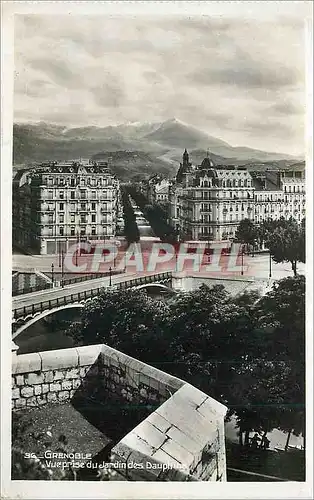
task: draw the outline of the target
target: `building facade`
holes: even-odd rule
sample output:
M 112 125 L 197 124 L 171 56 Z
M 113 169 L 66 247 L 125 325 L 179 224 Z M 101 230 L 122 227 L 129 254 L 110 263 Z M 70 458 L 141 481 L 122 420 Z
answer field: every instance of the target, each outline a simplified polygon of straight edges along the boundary
M 86 162 L 67 162 L 61 163 L 42 164 L 39 168 L 33 170 L 27 177 L 27 187 L 28 197 L 27 202 L 28 210 L 31 215 L 26 232 L 31 235 L 29 243 L 34 253 L 43 254 L 55 254 L 66 250 L 68 246 L 78 241 L 98 239 L 99 240 L 112 239 L 116 234 L 116 223 L 121 211 L 119 181 L 113 176 L 105 162 L 92 163 Z M 14 242 L 18 244 L 19 236 L 17 230 L 22 221 L 17 217 L 14 221 Z M 25 191 L 26 186 L 21 186 L 22 190 L 16 194 L 16 200 Z
M 254 206 L 255 210 L 254 217 L 254 222 L 258 224 L 268 219 L 277 220 L 283 217 L 288 220 L 292 217 L 300 224 L 305 216 L 305 181 L 304 170 L 296 170 L 294 171 L 267 171 L 261 174 L 252 172 L 252 176 L 255 188 L 254 200 L 255 200 Z
M 246 217 L 253 221 L 254 213 L 254 189 L 251 176 L 246 170 L 233 167 L 215 167 L 213 163 L 209 158 L 205 158 L 200 166 L 192 167 L 185 150 L 183 161 L 178 173 L 177 179 L 181 185 L 175 194 L 171 193 L 171 209 L 175 216 L 175 221 L 181 234 L 186 238 L 196 240 L 226 240 L 234 237 L 239 222 Z M 186 165 L 186 169 L 182 168 Z
M 268 219 L 278 219 L 282 217 L 289 220 L 291 216 L 300 223 L 305 216 L 305 182 L 303 170 L 286 171 L 270 170 L 263 172 L 250 172 L 244 167 L 214 165 L 211 159 L 205 158 L 200 166 L 195 166 L 190 162 L 188 153 L 185 149 L 183 156 L 183 160 L 179 167 L 175 182 L 169 184 L 169 222 L 179 231 L 181 238 L 197 240 L 232 240 L 235 236 L 237 228 L 241 220 L 248 219 L 257 224 Z

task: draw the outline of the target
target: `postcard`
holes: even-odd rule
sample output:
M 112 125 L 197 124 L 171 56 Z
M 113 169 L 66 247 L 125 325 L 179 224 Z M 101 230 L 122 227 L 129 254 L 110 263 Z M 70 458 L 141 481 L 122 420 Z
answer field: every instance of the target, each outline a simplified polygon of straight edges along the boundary
M 1 163 L 2 243 L 1 276 L 2 410 L 2 497 L 6 499 L 63 498 L 312 498 L 312 341 L 312 183 L 312 2 L 22 2 L 2 3 L 2 130 Z

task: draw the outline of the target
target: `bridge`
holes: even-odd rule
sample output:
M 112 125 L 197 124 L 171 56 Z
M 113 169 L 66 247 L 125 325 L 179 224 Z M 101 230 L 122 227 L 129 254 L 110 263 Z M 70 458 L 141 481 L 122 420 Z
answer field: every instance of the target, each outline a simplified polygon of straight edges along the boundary
M 14 339 L 32 324 L 49 315 L 65 309 L 83 307 L 86 302 L 98 296 L 103 289 L 109 287 L 109 280 L 101 278 L 83 282 L 61 288 L 56 288 L 22 295 L 13 298 L 12 305 L 12 338 Z M 153 274 L 142 276 L 132 279 L 128 279 L 128 277 L 115 277 L 112 281 L 111 289 L 116 290 L 121 290 L 129 288 L 140 288 L 157 287 L 162 290 L 170 290 L 172 282 L 172 272 L 165 272 L 163 273 Z

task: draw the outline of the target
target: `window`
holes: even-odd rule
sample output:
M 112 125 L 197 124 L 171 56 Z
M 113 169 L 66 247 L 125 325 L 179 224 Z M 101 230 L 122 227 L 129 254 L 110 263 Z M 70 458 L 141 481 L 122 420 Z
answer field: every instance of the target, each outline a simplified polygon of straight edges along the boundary
M 64 203 L 60 203 L 59 206 L 59 208 L 62 212 L 64 209 Z
M 81 178 L 81 185 L 84 186 L 85 186 L 85 179 L 83 178 Z
M 92 199 L 95 199 L 96 197 L 96 191 L 92 191 L 91 194 Z
M 86 198 L 86 190 L 82 190 L 81 193 L 81 198 L 84 199 Z
M 53 223 L 53 214 L 48 214 L 48 221 L 50 224 Z
M 86 235 L 86 231 L 85 228 L 82 228 L 81 231 L 81 236 L 85 236 Z
M 53 235 L 53 228 L 54 227 L 50 226 L 48 228 L 48 235 L 51 236 Z
M 60 191 L 59 194 L 60 199 L 64 199 L 64 191 Z
M 70 197 L 71 199 L 75 199 L 75 191 L 71 191 Z
M 96 229 L 94 226 L 91 231 L 92 236 L 93 235 L 96 235 Z
M 94 214 L 92 214 L 91 219 L 92 222 L 96 222 L 96 215 Z
M 96 210 L 96 203 L 92 203 L 91 206 L 91 210 L 94 211 Z
M 86 223 L 86 215 L 84 214 L 83 216 L 82 214 L 80 218 L 81 222 L 82 223 Z
M 75 215 L 73 214 L 71 214 L 70 218 L 70 222 L 73 223 L 75 223 Z
M 49 177 L 47 182 L 48 186 L 52 186 L 53 184 L 53 178 L 51 177 Z
M 71 227 L 70 232 L 71 236 L 75 236 L 75 228 L 73 227 Z
M 65 184 L 65 180 L 62 176 L 60 179 L 59 177 L 59 183 L 60 185 L 64 185 Z
M 48 191 L 48 199 L 53 199 L 53 191 Z
M 64 223 L 64 215 L 60 215 L 59 217 L 59 221 L 60 223 Z
M 81 203 L 81 210 L 86 210 L 86 203 Z
M 61 227 L 59 229 L 59 233 L 62 237 L 64 234 L 64 229 L 65 228 Z
M 71 177 L 70 184 L 72 187 L 75 186 L 75 180 L 76 179 L 72 178 Z

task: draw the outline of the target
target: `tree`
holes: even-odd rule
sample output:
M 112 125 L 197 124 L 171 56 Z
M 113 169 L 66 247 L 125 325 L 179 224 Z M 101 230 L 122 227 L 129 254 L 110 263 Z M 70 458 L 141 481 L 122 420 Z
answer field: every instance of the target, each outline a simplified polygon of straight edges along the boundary
M 241 220 L 241 221 L 236 232 L 235 237 L 236 241 L 237 241 L 244 244 L 252 246 L 254 248 L 258 238 L 258 233 L 257 229 L 255 225 L 251 220 L 246 218 L 246 219 Z
M 158 334 L 159 324 L 167 313 L 167 305 L 158 303 L 143 290 L 127 289 L 129 290 L 105 290 L 96 298 L 86 304 L 81 314 L 82 322 L 80 326 L 74 325 L 66 332 L 74 338 L 77 344 L 90 344 L 105 343 L 132 356 L 145 360 L 152 353 L 161 351 L 158 345 Z
M 124 232 L 126 239 L 128 243 L 136 242 L 140 240 L 140 236 L 138 227 L 136 221 L 136 219 L 133 208 L 131 204 L 129 196 L 125 188 L 121 186 L 121 197 L 123 205 L 124 228 Z
M 143 213 L 145 217 L 148 221 L 155 235 L 165 242 L 173 243 L 177 241 L 177 237 L 175 229 L 167 222 L 167 214 L 162 207 L 157 204 L 152 205 L 144 195 L 133 186 L 128 187 L 128 194 L 134 199 L 135 203 L 139 206 Z
M 142 290 L 105 291 L 98 297 L 87 303 L 82 313 L 82 326 L 79 332 L 77 328 L 71 333 L 82 343 L 107 343 L 113 347 L 189 382 L 227 405 L 230 409 L 229 415 L 235 415 L 240 429 L 240 437 L 246 432 L 246 441 L 251 430 L 268 432 L 275 427 L 295 433 L 304 431 L 304 361 L 305 343 L 304 334 L 305 312 L 305 277 L 297 275 L 276 282 L 269 293 L 260 299 L 256 292 L 247 292 L 234 297 L 221 286 L 208 287 L 204 285 L 194 291 L 177 294 L 166 303 L 152 299 Z
M 272 226 L 272 230 L 267 232 L 265 236 L 265 243 L 269 250 L 271 255 L 275 262 L 290 262 L 295 276 L 297 275 L 297 262 L 305 262 L 305 225 L 300 225 L 292 219 L 288 221 L 281 219 L 276 224 Z
M 231 375 L 232 364 L 241 362 L 248 350 L 257 348 L 251 342 L 251 332 L 253 328 L 255 319 L 251 312 L 256 296 L 255 292 L 251 297 L 248 293 L 242 303 L 239 298 L 235 299 L 221 285 L 210 287 L 203 285 L 197 290 L 187 293 L 183 293 L 174 298 L 170 308 L 171 312 L 167 326 L 171 333 L 167 336 L 170 340 L 170 350 L 177 364 L 175 375 L 182 377 L 186 376 L 186 364 L 190 365 L 190 372 L 195 374 L 190 381 L 206 392 L 226 401 L 228 397 L 228 385 Z M 196 365 L 192 366 L 192 354 L 195 355 Z
M 289 277 L 276 282 L 271 290 L 258 304 L 259 327 L 256 333 L 261 336 L 268 358 L 275 360 L 281 359 L 286 365 L 284 382 L 285 386 L 285 408 L 282 412 L 278 428 L 297 435 L 305 432 L 304 420 L 305 402 L 305 277 L 300 274 L 295 277 Z
M 257 339 L 258 354 L 248 350 L 246 362 L 237 364 L 233 368 L 233 374 L 230 380 L 230 394 L 229 399 L 230 415 L 235 413 L 240 431 L 240 442 L 242 438 L 242 433 L 251 430 L 268 432 L 275 427 L 288 432 L 287 447 L 291 433 L 298 435 L 304 432 L 305 388 L 305 278 L 301 276 L 286 278 L 275 283 L 271 291 L 255 304 L 255 328 L 252 333 L 252 343 Z

